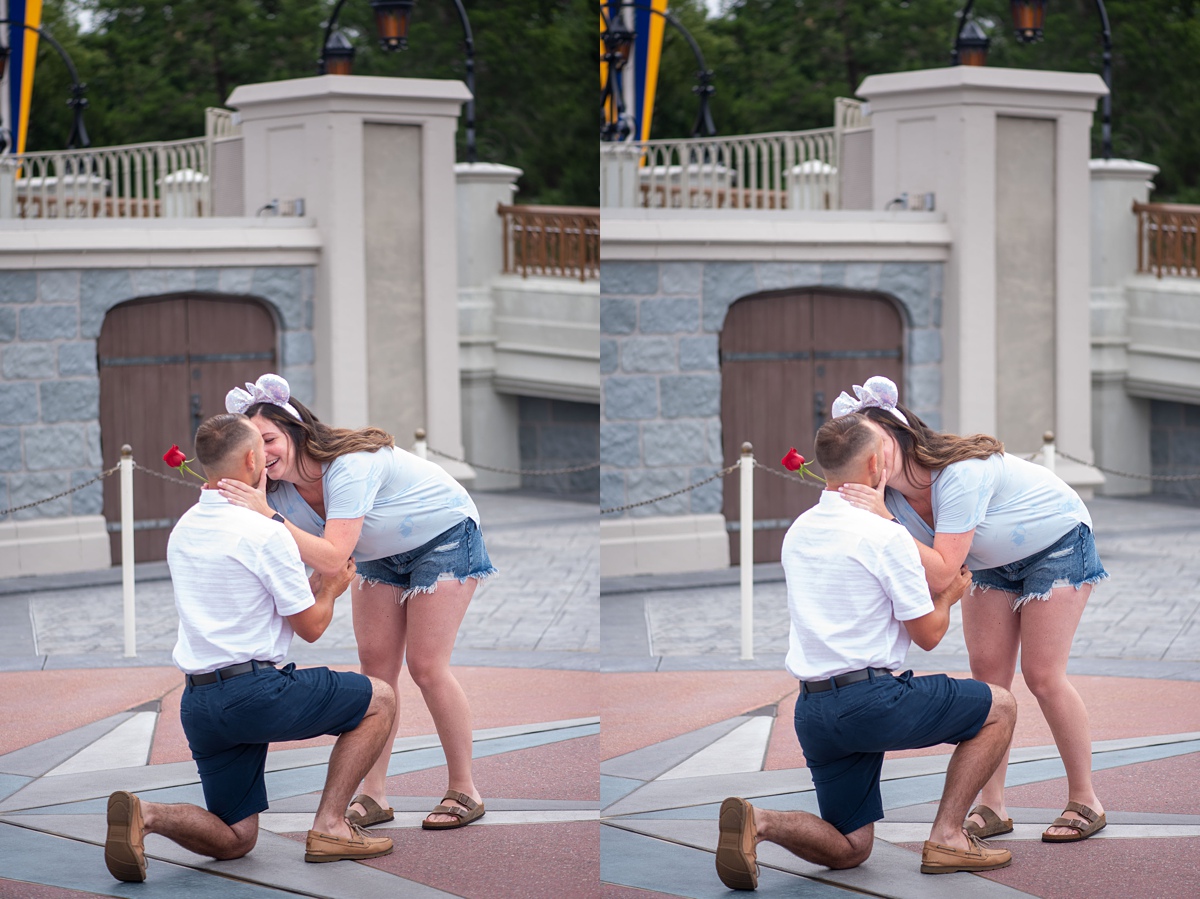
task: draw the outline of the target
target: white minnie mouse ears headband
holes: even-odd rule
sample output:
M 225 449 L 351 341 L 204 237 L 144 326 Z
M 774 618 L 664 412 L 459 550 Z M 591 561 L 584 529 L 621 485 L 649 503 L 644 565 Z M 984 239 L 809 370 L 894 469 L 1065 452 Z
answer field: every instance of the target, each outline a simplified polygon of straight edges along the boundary
M 837 418 L 869 408 L 880 408 L 889 412 L 900 421 L 907 425 L 909 420 L 895 407 L 898 402 L 898 391 L 894 382 L 883 376 L 874 376 L 866 381 L 864 385 L 854 385 L 853 389 L 858 399 L 852 397 L 844 391 L 834 402 L 832 408 L 832 417 Z
M 228 392 L 225 402 L 227 411 L 231 413 L 243 413 L 252 406 L 259 403 L 268 403 L 281 407 L 299 421 L 302 417 L 290 403 L 290 388 L 286 380 L 277 374 L 269 373 L 261 375 L 255 383 L 246 382 L 246 389 L 236 387 Z

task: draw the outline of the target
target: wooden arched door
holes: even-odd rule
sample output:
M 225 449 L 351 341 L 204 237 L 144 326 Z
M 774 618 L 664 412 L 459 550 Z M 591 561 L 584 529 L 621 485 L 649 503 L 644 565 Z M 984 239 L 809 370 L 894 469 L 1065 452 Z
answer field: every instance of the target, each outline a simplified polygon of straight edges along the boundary
M 743 442 L 751 442 L 756 460 L 778 472 L 784 472 L 779 462 L 791 446 L 811 460 L 816 429 L 826 420 L 837 394 L 875 375 L 886 375 L 903 388 L 902 365 L 903 326 L 898 310 L 891 302 L 878 296 L 824 288 L 748 297 L 730 307 L 720 338 L 723 450 L 725 460 L 739 459 Z M 819 490 L 756 470 L 754 480 L 755 562 L 778 561 L 784 533 L 797 516 L 817 502 Z M 727 522 L 736 529 L 730 532 L 731 559 L 738 564 L 740 501 L 736 478 L 726 480 L 723 511 Z
M 194 433 L 203 419 L 224 411 L 224 397 L 229 390 L 276 368 L 276 323 L 267 308 L 253 300 L 202 296 L 178 296 L 169 298 L 132 301 L 113 308 L 107 315 L 98 341 L 101 441 L 104 466 L 111 467 L 119 461 L 122 444 L 131 445 L 135 461 L 147 468 L 179 478 L 179 472 L 167 468 L 161 456 L 175 443 L 192 459 Z M 165 559 L 169 531 L 183 512 L 197 501 L 196 492 L 141 471 L 134 474 L 135 558 L 139 562 Z M 109 525 L 114 564 L 120 562 L 120 480 L 114 477 L 104 480 L 104 513 Z

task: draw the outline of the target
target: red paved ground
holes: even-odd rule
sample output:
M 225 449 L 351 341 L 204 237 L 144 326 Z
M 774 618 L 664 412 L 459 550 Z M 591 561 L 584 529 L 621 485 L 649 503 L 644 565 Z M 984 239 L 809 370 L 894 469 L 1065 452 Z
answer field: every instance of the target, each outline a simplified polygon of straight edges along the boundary
M 1106 811 L 1115 810 L 1126 812 L 1197 815 L 1200 811 L 1200 752 L 1181 756 L 1093 772 L 1093 783 Z M 1057 801 L 1066 802 L 1067 782 L 1064 778 L 1010 788 L 1007 792 L 1006 801 L 1010 806 L 1040 808 Z M 1200 840 L 1197 840 L 1193 863 L 1200 865 Z
M 1048 844 L 1037 841 L 1004 842 L 996 839 L 988 842 L 1013 851 L 1015 860 L 1008 868 L 983 876 L 1042 899 L 1196 899 L 1200 892 L 1200 839 L 1174 839 L 1089 840 L 1074 844 Z M 897 844 L 919 856 L 921 844 Z
M 0 878 L 0 899 L 90 899 L 103 894 L 98 894 L 57 887 L 34 884 Z
M 178 713 L 183 676 L 175 668 L 125 668 L 0 673 L 0 694 L 5 697 L 5 726 L 0 729 L 0 754 L 10 752 L 156 699 L 163 702 L 151 754 L 152 765 L 190 760 Z M 475 728 L 485 728 L 599 715 L 599 674 L 592 672 L 499 668 L 465 667 L 454 669 L 472 705 Z M 434 733 L 432 721 L 418 690 L 405 672 L 401 680 L 401 737 Z M 305 742 L 272 744 L 272 751 L 335 741 L 332 737 Z M 357 670 L 343 665 L 336 670 Z
M 653 899 L 669 895 L 655 891 L 650 891 L 607 883 L 601 885 L 600 895 L 601 899 Z
M 13 751 L 161 697 L 180 683 L 181 676 L 177 668 L 161 668 L 64 670 L 0 673 L 0 695 L 4 696 L 5 727 L 0 728 L 0 754 Z
M 608 759 L 770 704 L 776 704 L 796 689 L 795 682 L 785 671 L 610 673 L 603 674 L 603 705 L 602 758 Z
M 361 863 L 465 897 L 519 897 L 525 899 L 594 899 L 599 896 L 599 822 L 566 823 L 500 826 L 469 826 L 451 831 L 436 832 L 407 828 L 398 829 L 372 828 L 373 832 L 387 834 L 396 844 L 391 855 Z M 305 834 L 286 834 L 301 843 Z
M 586 801 L 599 801 L 599 763 L 600 737 L 590 736 L 474 760 L 473 776 L 486 804 L 489 798 L 556 799 Z M 434 768 L 388 778 L 388 791 L 391 796 L 442 796 L 446 790 L 447 770 L 445 766 Z

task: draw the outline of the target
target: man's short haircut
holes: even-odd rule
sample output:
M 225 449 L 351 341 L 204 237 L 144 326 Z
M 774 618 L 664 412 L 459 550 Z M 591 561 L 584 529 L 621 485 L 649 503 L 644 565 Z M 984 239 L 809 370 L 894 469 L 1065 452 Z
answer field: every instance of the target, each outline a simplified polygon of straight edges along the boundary
M 206 470 L 214 466 L 219 467 L 235 453 L 244 451 L 250 447 L 253 439 L 252 430 L 253 426 L 245 415 L 237 413 L 223 413 L 211 417 L 201 424 L 196 434 L 195 441 L 196 456 Z
M 869 419 L 858 413 L 852 413 L 826 422 L 817 432 L 815 446 L 817 462 L 826 473 L 842 473 L 851 468 L 865 452 L 874 450 L 879 434 L 867 423 Z

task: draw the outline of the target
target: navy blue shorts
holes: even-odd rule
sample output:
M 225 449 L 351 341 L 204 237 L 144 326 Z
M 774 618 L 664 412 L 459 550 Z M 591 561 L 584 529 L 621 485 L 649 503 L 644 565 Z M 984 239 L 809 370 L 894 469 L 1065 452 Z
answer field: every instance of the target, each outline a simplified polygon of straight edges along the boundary
M 394 586 L 401 590 L 401 598 L 406 599 L 414 593 L 433 593 L 439 581 L 453 579 L 463 584 L 468 578 L 483 579 L 496 573 L 488 555 L 482 536 L 474 519 L 467 518 L 416 549 L 384 558 L 356 563 L 356 571 L 361 578 L 370 583 L 380 582 Z
M 1085 524 L 1081 523 L 1047 548 L 1008 565 L 975 571 L 972 576 L 972 591 L 994 589 L 1013 594 L 1012 607 L 1015 611 L 1032 599 L 1048 600 L 1054 588 L 1068 586 L 1077 589 L 1084 585 L 1093 584 L 1110 577 L 1100 560 L 1091 529 Z
M 183 728 L 199 772 L 207 808 L 229 826 L 268 808 L 265 778 L 265 764 L 269 743 L 310 739 L 322 735 L 337 735 L 357 728 L 367 711 L 373 693 L 369 678 L 355 672 L 336 672 L 324 667 L 297 669 L 290 663 L 281 669 L 261 665 L 253 672 L 211 684 L 185 687 L 180 711 Z
M 928 747 L 943 743 L 957 743 L 973 738 L 985 723 L 991 707 L 991 689 L 987 684 L 969 679 L 952 679 L 943 674 L 915 677 L 910 670 L 898 676 L 871 675 L 871 679 L 824 692 L 800 694 L 795 707 L 795 729 L 813 779 L 822 818 L 845 835 L 884 817 L 879 784 L 885 751 Z

